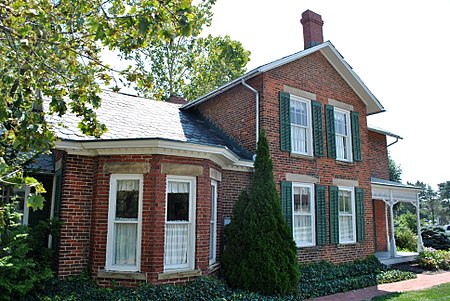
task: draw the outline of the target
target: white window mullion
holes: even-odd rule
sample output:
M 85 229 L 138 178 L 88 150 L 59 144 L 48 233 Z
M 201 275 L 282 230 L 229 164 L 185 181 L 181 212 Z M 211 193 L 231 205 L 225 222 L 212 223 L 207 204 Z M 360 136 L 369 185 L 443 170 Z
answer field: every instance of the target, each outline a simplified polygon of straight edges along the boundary
M 315 239 L 315 218 L 314 195 L 314 184 L 292 183 L 293 217 L 293 233 L 294 239 L 298 247 L 303 247 L 314 246 L 316 242 Z
M 312 129 L 311 108 L 311 104 L 310 100 L 291 95 L 290 102 L 291 135 L 291 144 L 292 152 L 295 153 L 307 155 L 312 155 Z

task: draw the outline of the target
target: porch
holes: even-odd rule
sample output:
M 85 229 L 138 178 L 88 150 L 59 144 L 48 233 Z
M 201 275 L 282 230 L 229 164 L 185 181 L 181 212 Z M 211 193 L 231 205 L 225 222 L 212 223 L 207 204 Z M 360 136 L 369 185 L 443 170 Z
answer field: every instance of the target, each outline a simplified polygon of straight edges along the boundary
M 382 263 L 389 266 L 391 265 L 403 263 L 408 262 L 415 261 L 419 253 L 415 252 L 407 252 L 397 251 L 397 253 L 395 257 L 391 257 L 390 252 L 388 251 L 378 251 L 380 252 L 375 252 L 375 255 L 381 263 Z
M 378 227 L 385 231 L 377 231 L 377 224 L 375 227 L 375 241 L 376 249 L 375 256 L 384 264 L 389 265 L 406 262 L 414 261 L 423 248 L 421 235 L 418 235 L 417 252 L 401 252 L 397 251 L 394 233 L 395 229 L 393 206 L 399 202 L 405 202 L 410 203 L 416 208 L 417 233 L 421 233 L 419 202 L 418 195 L 419 189 L 413 186 L 377 178 L 371 178 L 372 188 L 372 198 L 374 202 L 384 204 L 384 210 L 376 213 L 374 205 L 374 221 L 384 223 L 383 227 Z M 385 243 L 379 244 L 380 241 Z M 383 245 L 380 248 L 378 245 Z

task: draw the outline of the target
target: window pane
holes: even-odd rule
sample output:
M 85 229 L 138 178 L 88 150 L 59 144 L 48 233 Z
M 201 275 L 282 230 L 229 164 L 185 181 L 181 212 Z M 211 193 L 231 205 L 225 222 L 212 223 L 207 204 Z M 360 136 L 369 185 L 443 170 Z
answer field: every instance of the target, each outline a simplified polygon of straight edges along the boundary
M 311 212 L 310 193 L 310 189 L 306 187 L 294 187 L 294 211 L 296 212 L 309 213 Z
M 167 198 L 167 221 L 189 221 L 189 193 L 168 193 Z
M 136 256 L 137 234 L 137 224 L 133 223 L 134 224 L 119 223 L 121 224 L 115 224 L 115 231 L 114 248 L 113 265 L 136 265 Z
M 351 192 L 349 191 L 344 191 L 340 190 L 339 193 L 339 212 L 342 213 L 346 213 L 350 214 L 352 213 L 351 198 Z
M 165 252 L 165 264 L 166 266 L 183 264 L 187 264 L 188 241 L 188 229 L 189 225 L 185 224 L 166 224 Z
M 344 135 L 345 136 L 347 135 L 347 131 L 346 116 L 344 113 L 334 111 L 335 121 L 335 130 L 336 134 Z
M 137 219 L 138 215 L 138 208 L 139 186 L 139 180 L 117 180 L 117 188 L 116 203 L 117 201 L 116 210 L 116 218 L 119 219 L 123 218 L 130 219 Z
M 294 239 L 297 243 L 298 244 L 306 244 L 311 243 L 313 242 L 312 231 L 312 221 L 311 216 L 300 215 L 296 215 L 295 217 L 294 215 Z
M 290 105 L 290 113 L 291 123 L 304 126 L 306 127 L 308 126 L 307 109 L 307 105 L 306 103 L 301 101 L 291 100 Z

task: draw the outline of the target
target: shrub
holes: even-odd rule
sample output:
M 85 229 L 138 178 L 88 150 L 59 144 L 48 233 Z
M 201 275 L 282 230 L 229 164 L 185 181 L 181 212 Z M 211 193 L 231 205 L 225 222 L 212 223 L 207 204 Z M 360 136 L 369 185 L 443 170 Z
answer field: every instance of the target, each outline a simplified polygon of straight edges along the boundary
M 270 156 L 268 143 L 264 132 L 262 132 L 258 144 L 256 160 L 254 164 L 255 168 L 254 178 L 250 195 L 244 193 L 239 197 L 233 210 L 232 220 L 225 232 L 226 243 L 222 261 L 224 278 L 231 287 L 268 294 L 278 293 L 282 294 L 293 292 L 298 285 L 299 273 L 296 252 L 296 247 L 289 229 L 282 215 L 281 204 L 273 177 L 273 166 Z
M 450 252 L 442 250 L 436 250 L 432 248 L 425 248 L 424 251 L 419 254 L 418 258 L 418 262 L 419 266 L 425 269 L 430 270 L 436 270 L 440 269 L 445 270 L 450 270 Z
M 52 273 L 50 269 L 41 265 L 36 261 L 31 258 L 29 254 L 31 250 L 28 243 L 28 228 L 24 226 L 20 225 L 20 215 L 15 212 L 15 203 L 9 203 L 0 208 L 0 300 L 14 300 L 28 293 L 38 283 L 52 277 Z
M 398 224 L 394 227 L 402 227 L 407 228 L 412 232 L 415 234 L 417 234 L 417 215 L 411 212 L 407 212 L 402 214 L 396 218 L 396 224 Z
M 400 226 L 395 228 L 395 233 L 394 233 L 396 244 L 397 247 L 401 249 L 409 251 L 414 252 L 417 250 L 417 236 L 412 232 L 410 228 L 404 226 Z
M 379 262 L 375 256 L 370 256 L 363 260 L 357 260 L 353 262 L 335 265 L 328 262 L 321 262 L 301 265 L 300 269 L 299 296 L 304 299 L 317 297 L 325 295 L 357 289 L 375 285 L 377 284 L 377 274 L 387 270 L 387 267 Z
M 396 282 L 406 280 L 413 279 L 417 278 L 416 274 L 415 274 L 411 272 L 398 270 L 386 270 L 388 271 L 383 271 L 377 275 L 377 283 L 380 284 Z
M 450 249 L 450 238 L 445 232 L 442 228 L 434 226 L 430 226 L 425 228 L 423 228 L 421 233 L 424 246 L 426 247 L 430 247 L 437 250 L 446 250 Z

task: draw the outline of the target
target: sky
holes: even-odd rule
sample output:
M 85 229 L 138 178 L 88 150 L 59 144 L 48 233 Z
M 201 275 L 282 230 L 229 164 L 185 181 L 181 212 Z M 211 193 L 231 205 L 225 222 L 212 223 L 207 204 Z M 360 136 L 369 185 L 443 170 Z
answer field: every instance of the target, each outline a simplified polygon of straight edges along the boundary
M 389 148 L 392 157 L 401 167 L 403 171 L 402 179 L 404 183 L 418 180 L 430 184 L 436 190 L 438 184 L 450 179 L 449 139 L 450 135 L 450 55 L 450 0 L 415 1 L 391 0 L 366 1 L 284 0 L 271 1 L 263 0 L 218 0 L 213 8 L 214 14 L 212 25 L 204 32 L 216 35 L 228 35 L 233 39 L 241 41 L 246 49 L 251 51 L 251 60 L 247 66 L 249 70 L 293 53 L 303 50 L 302 28 L 300 22 L 302 12 L 309 9 L 321 15 L 324 22 L 324 40 L 330 40 L 344 58 L 386 109 L 386 112 L 367 117 L 369 125 L 378 126 L 404 138 Z

